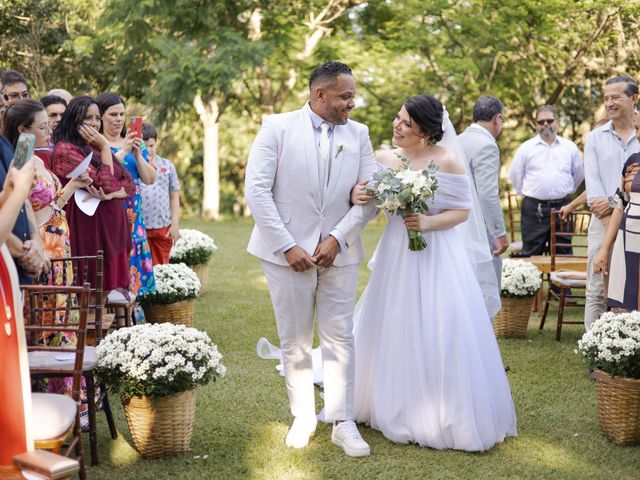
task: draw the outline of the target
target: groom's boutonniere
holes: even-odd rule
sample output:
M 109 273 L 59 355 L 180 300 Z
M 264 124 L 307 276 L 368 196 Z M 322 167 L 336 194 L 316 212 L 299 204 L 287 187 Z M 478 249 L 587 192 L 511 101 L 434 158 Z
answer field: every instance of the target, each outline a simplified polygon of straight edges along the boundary
M 336 155 L 336 159 L 344 149 L 344 144 L 339 144 L 338 147 Z

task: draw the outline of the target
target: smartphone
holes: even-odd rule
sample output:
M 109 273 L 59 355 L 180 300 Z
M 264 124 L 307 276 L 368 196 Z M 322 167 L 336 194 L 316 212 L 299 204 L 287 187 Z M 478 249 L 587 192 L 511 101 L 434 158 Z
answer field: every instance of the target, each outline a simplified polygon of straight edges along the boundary
M 132 116 L 130 120 L 130 125 L 129 132 L 134 132 L 135 134 L 135 138 L 139 138 L 142 139 L 142 124 L 143 124 L 141 116 Z
M 13 166 L 18 169 L 20 169 L 32 158 L 34 150 L 35 142 L 35 135 L 28 133 L 22 133 L 19 137 L 16 146 L 13 162 Z

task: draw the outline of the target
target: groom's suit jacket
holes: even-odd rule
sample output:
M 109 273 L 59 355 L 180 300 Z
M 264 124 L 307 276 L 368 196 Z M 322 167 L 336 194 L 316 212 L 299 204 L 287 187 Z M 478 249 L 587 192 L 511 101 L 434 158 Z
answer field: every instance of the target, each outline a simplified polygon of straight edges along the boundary
M 334 125 L 331 144 L 329 181 L 323 192 L 320 180 L 321 166 L 310 114 L 310 108 L 308 104 L 298 110 L 266 117 L 250 151 L 245 180 L 245 196 L 256 223 L 248 245 L 248 252 L 262 259 L 283 266 L 288 265 L 282 251 L 286 247 L 294 243 L 312 255 L 318 243 L 336 229 L 346 243 L 334 261 L 334 265 L 343 266 L 361 262 L 365 256 L 359 234 L 372 216 L 374 208 L 371 202 L 367 207 L 355 206 L 350 203 L 350 191 L 357 182 L 371 178 L 376 168 L 367 126 L 350 120 L 344 125 Z
M 499 187 L 500 153 L 494 138 L 489 131 L 478 125 L 474 124 L 469 127 L 458 137 L 467 159 L 476 189 L 487 230 L 487 234 L 492 250 L 496 245 L 496 238 L 505 234 L 505 226 L 500 202 Z

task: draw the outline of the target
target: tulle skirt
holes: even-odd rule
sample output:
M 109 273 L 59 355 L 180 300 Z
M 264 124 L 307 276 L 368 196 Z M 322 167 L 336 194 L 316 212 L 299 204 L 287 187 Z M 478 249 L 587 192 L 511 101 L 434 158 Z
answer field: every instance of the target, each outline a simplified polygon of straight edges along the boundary
M 482 451 L 516 434 L 516 418 L 509 385 L 479 285 L 458 232 L 454 229 L 424 233 L 429 247 L 419 253 L 408 250 L 407 231 L 399 217 L 391 217 L 377 249 L 371 279 L 358 304 L 355 319 L 355 378 L 354 415 L 356 420 L 379 430 L 390 440 L 400 443 L 414 443 L 438 449 L 456 449 L 470 451 Z

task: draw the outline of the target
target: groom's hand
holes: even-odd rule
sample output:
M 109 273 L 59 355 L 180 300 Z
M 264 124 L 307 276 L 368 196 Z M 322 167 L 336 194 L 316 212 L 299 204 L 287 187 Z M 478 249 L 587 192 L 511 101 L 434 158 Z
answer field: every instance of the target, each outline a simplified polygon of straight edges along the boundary
M 315 266 L 312 258 L 308 255 L 306 251 L 300 247 L 295 246 L 284 252 L 285 258 L 291 267 L 295 272 L 303 272 Z
M 316 248 L 313 255 L 312 260 L 318 266 L 327 268 L 332 266 L 336 256 L 337 256 L 340 251 L 340 246 L 336 238 L 330 235 L 319 243 Z

